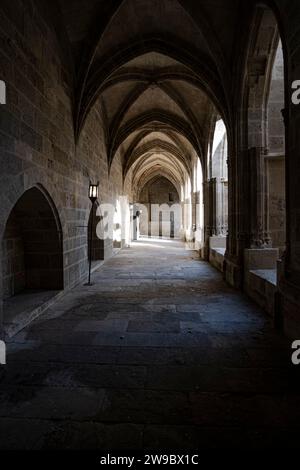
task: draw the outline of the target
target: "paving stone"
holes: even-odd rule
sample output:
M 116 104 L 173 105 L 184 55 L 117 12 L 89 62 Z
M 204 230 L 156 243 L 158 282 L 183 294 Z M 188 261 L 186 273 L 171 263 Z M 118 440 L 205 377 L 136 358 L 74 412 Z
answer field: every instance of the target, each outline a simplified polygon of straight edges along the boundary
M 136 320 L 136 321 L 131 320 L 128 325 L 127 331 L 132 332 L 145 332 L 154 333 L 152 332 L 159 333 L 180 333 L 180 327 L 179 322 L 175 321 L 165 321 L 162 318 L 161 321 L 140 321 Z
M 79 363 L 90 364 L 88 363 L 105 364 L 112 364 L 116 363 L 120 348 L 109 347 L 85 346 L 59 345 L 39 344 L 39 345 L 28 342 L 22 344 L 18 343 L 14 343 L 9 346 L 8 351 L 9 363 L 20 362 L 24 363 L 37 362 L 46 362 Z M 30 347 L 25 346 L 30 345 Z
M 96 271 L 93 287 L 79 286 L 61 298 L 44 314 L 24 330 L 8 341 L 8 364 L 0 370 L 0 449 L 100 449 L 154 449 L 237 448 L 246 445 L 251 449 L 280 444 L 280 435 L 287 448 L 297 442 L 296 431 L 300 418 L 300 379 L 297 369 L 291 365 L 290 343 L 274 330 L 268 317 L 242 294 L 227 286 L 219 273 L 206 263 L 198 260 L 196 253 L 186 252 L 178 242 L 159 248 L 141 246 L 138 241 L 130 250 L 123 250 Z M 165 261 L 161 267 L 162 252 Z
M 59 387 L 33 387 L 27 386 L 25 387 L 8 387 L 0 391 L 0 417 L 11 417 L 62 420 L 88 420 L 93 418 L 101 409 L 104 397 L 104 390 L 87 388 L 62 389 Z
M 102 407 L 97 416 L 97 420 L 101 421 L 118 422 L 151 423 L 176 423 L 181 422 L 192 423 L 191 411 L 187 393 L 179 392 L 170 392 L 147 390 L 108 390 L 106 392 Z

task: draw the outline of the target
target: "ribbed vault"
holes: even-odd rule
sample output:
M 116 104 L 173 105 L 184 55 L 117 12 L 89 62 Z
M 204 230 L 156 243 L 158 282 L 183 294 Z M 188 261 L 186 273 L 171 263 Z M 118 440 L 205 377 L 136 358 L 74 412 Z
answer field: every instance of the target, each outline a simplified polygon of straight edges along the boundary
M 104 131 L 108 168 L 110 168 L 116 156 L 122 160 L 124 180 L 132 178 L 131 185 L 134 192 L 141 181 L 160 173 L 166 175 L 178 188 L 191 178 L 195 157 L 201 160 L 202 168 L 206 168 L 207 151 L 215 116 L 220 115 L 228 128 L 231 119 L 230 106 L 229 54 L 224 48 L 233 48 L 235 37 L 228 27 L 228 36 L 221 41 L 218 21 L 225 18 L 232 23 L 237 17 L 235 1 L 229 0 L 225 9 L 224 2 L 214 1 L 214 12 L 220 15 L 214 18 L 206 2 L 203 3 L 200 16 L 192 1 L 167 0 L 163 2 L 156 0 L 130 0 L 105 2 L 89 1 L 81 19 L 81 30 L 76 29 L 72 16 L 77 8 L 75 0 L 61 3 L 62 13 L 68 20 L 68 32 L 75 59 L 79 64 L 75 98 L 75 132 L 78 140 L 91 109 L 96 106 L 101 116 Z M 101 21 L 99 15 L 102 6 Z

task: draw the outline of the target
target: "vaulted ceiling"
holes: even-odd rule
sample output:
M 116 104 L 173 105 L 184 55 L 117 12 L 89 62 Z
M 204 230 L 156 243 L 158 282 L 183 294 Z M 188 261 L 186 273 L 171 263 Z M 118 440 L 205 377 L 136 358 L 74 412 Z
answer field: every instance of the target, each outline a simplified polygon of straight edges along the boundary
M 251 1 L 232 0 L 92 0 L 58 0 L 67 33 L 76 76 L 75 109 L 75 133 L 78 138 L 90 109 L 95 105 L 100 106 L 105 129 L 108 162 L 110 166 L 117 151 L 122 155 L 124 178 L 131 167 L 135 177 L 153 176 L 155 172 L 166 172 L 171 180 L 177 173 L 177 180 L 185 173 L 190 174 L 192 155 L 196 154 L 204 164 L 207 147 L 212 127 L 217 115 L 221 116 L 226 124 L 230 123 L 232 84 L 232 75 L 235 53 L 241 32 L 241 18 L 247 14 Z

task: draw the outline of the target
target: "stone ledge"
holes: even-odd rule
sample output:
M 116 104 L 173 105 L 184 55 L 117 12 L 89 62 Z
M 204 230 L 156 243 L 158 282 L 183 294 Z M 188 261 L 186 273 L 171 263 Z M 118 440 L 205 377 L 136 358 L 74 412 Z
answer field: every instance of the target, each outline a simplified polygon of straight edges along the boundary
M 210 248 L 209 253 L 209 262 L 217 269 L 222 272 L 223 272 L 223 265 L 225 257 L 225 253 L 226 249 L 224 248 Z
M 255 275 L 269 283 L 275 286 L 277 286 L 277 270 L 275 269 L 260 269 L 256 270 L 252 270 L 249 272 Z
M 276 270 L 251 270 L 246 273 L 245 278 L 245 284 L 244 289 L 247 294 L 251 298 L 257 303 L 270 315 L 274 318 L 275 316 L 275 304 L 276 300 L 275 297 L 278 290 L 276 280 L 277 274 Z
M 47 296 L 45 298 L 40 300 L 37 305 L 34 305 L 36 299 L 32 298 L 32 303 L 25 308 L 21 308 L 19 313 L 9 322 L 4 322 L 4 336 L 10 339 L 39 317 L 44 313 L 68 292 L 81 283 L 87 277 L 88 273 L 87 272 L 71 287 L 67 287 L 63 290 L 59 291 L 53 291 L 52 295 L 47 295 L 47 293 L 40 293 Z M 123 248 L 114 248 L 109 258 L 105 260 L 93 261 L 91 269 L 92 274 L 102 267 L 105 262 L 117 255 Z M 11 298 L 12 303 L 16 300 L 17 296 Z M 4 312 L 4 315 L 9 316 L 9 312 Z M 20 294 L 20 299 L 25 295 Z M 7 302 L 10 302 L 9 298 Z
M 270 270 L 277 269 L 277 261 L 279 258 L 279 250 L 276 248 L 262 248 L 260 249 L 248 249 L 244 250 L 244 258 L 245 272 L 249 271 L 258 270 Z
M 209 238 L 209 262 L 217 269 L 222 272 L 223 272 L 224 268 L 223 269 L 225 256 L 226 249 L 226 245 L 227 237 L 223 236 L 213 236 Z
M 20 302 L 22 308 L 19 307 L 20 310 L 10 322 L 4 322 L 4 333 L 5 337 L 11 338 L 27 326 L 36 319 L 57 301 L 64 295 L 65 291 L 53 291 L 52 295 L 46 297 L 48 298 L 41 298 L 34 293 L 27 293 L 18 295 L 13 297 L 6 302 L 8 306 L 7 311 L 4 310 L 4 316 L 10 317 L 9 309 L 14 309 L 19 308 L 15 305 Z M 25 296 L 31 297 L 28 304 L 24 306 L 24 300 Z
M 277 281 L 277 263 L 279 256 L 279 250 L 271 248 L 262 249 L 246 249 L 244 253 L 244 289 L 248 296 L 257 303 L 270 315 L 275 319 L 276 305 L 276 296 L 278 292 Z

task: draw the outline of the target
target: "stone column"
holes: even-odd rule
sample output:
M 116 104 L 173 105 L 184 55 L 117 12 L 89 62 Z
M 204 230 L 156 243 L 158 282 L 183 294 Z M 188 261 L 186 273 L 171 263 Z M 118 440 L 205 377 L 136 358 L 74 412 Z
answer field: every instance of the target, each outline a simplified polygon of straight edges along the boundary
M 214 230 L 214 235 L 221 236 L 226 236 L 228 227 L 227 222 L 227 218 L 226 214 L 228 214 L 227 201 L 228 196 L 227 193 L 227 182 L 222 178 L 215 178 L 214 184 L 212 189 L 214 193 L 214 203 L 213 210 L 215 211 Z
M 241 288 L 243 281 L 243 257 L 244 249 L 248 243 L 248 211 L 247 204 L 249 200 L 247 192 L 248 190 L 248 170 L 247 153 L 241 150 L 237 152 L 235 140 L 232 137 L 229 141 L 228 166 L 228 230 L 224 270 L 224 276 L 229 284 L 237 288 Z
M 210 236 L 218 234 L 217 233 L 217 179 L 215 178 L 211 178 L 208 183 L 209 185 L 209 209 L 210 217 L 209 221 L 210 231 Z
M 250 191 L 249 211 L 250 221 L 250 244 L 251 248 L 264 248 L 271 247 L 271 240 L 267 229 L 268 219 L 266 211 L 267 210 L 265 180 L 265 164 L 264 160 L 265 150 L 259 147 L 256 147 L 249 149 L 249 165 L 250 175 L 249 173 L 250 185 L 249 189 Z
M 221 235 L 226 236 L 228 231 L 228 181 L 223 178 L 222 177 L 220 182 L 221 186 L 221 226 L 220 231 L 221 229 Z
M 204 212 L 204 246 L 202 256 L 203 254 L 203 259 L 208 260 L 209 258 L 209 241 L 211 234 L 211 228 L 210 213 L 211 215 L 210 206 L 210 185 L 209 181 L 204 181 L 203 184 L 203 190 Z
M 194 192 L 193 191 L 191 195 L 192 213 L 192 223 L 193 239 L 194 244 L 195 242 L 195 233 L 197 229 L 197 194 Z

